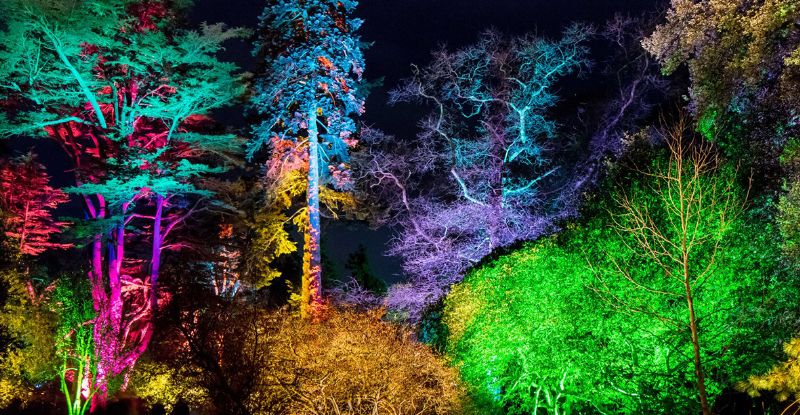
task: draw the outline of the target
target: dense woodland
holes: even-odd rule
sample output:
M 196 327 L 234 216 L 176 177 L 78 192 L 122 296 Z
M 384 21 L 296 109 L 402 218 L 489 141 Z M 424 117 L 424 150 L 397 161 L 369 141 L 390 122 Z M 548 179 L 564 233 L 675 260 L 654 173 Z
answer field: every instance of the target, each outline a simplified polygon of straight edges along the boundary
M 619 15 L 601 25 L 575 22 L 558 36 L 516 35 L 476 26 L 472 45 L 435 48 L 426 62 L 408 62 L 407 78 L 390 88 L 388 109 L 417 127 L 415 136 L 396 136 L 365 120 L 367 96 L 380 84 L 369 75 L 357 0 L 267 0 L 256 28 L 229 27 L 223 23 L 189 24 L 192 0 L 2 0 L 0 12 L 0 412 L 12 414 L 148 413 L 257 415 L 800 414 L 800 4 L 800 0 L 672 0 L 646 16 Z M 330 224 L 360 221 L 393 236 L 384 252 L 403 261 L 398 283 L 370 261 L 364 243 L 338 267 L 325 251 Z M 254 72 L 221 58 L 229 42 L 247 42 L 258 64 Z M 246 126 L 227 121 L 231 112 L 240 113 Z

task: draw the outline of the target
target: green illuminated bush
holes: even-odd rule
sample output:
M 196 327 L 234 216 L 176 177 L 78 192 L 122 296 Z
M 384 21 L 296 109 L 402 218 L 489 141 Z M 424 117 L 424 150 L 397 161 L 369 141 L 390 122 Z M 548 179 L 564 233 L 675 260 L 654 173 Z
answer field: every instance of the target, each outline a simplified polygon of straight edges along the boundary
M 445 303 L 444 322 L 449 333 L 447 349 L 485 413 L 527 414 L 532 413 L 695 413 L 699 412 L 685 299 L 674 299 L 634 289 L 617 266 L 627 270 L 637 281 L 656 289 L 665 287 L 662 269 L 638 253 L 631 235 L 616 231 L 614 219 L 621 212 L 613 201 L 600 201 L 595 215 L 584 224 L 572 227 L 558 237 L 533 243 L 474 270 L 451 293 Z M 726 388 L 768 368 L 778 355 L 781 336 L 791 335 L 796 284 L 780 263 L 780 241 L 772 224 L 745 212 L 725 228 L 710 276 L 696 289 L 695 304 L 700 328 L 703 363 L 710 403 Z M 653 192 L 649 179 L 638 179 L 625 188 L 631 201 L 658 214 L 664 199 Z M 733 180 L 731 171 L 702 178 L 706 187 Z M 710 261 L 709 251 L 698 251 L 694 268 Z

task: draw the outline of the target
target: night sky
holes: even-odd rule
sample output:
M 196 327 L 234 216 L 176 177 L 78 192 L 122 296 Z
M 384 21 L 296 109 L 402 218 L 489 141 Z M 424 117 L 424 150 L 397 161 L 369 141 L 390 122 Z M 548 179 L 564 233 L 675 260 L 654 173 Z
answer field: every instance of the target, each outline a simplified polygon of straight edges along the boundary
M 664 9 L 661 0 L 374 0 L 362 0 L 357 15 L 366 21 L 361 30 L 362 41 L 374 43 L 365 53 L 366 63 L 366 77 L 371 81 L 383 78 L 383 87 L 376 89 L 367 100 L 366 122 L 400 138 L 415 134 L 417 121 L 423 113 L 421 109 L 406 105 L 391 107 L 386 105 L 387 91 L 409 74 L 411 63 L 425 65 L 429 62 L 430 51 L 442 44 L 455 48 L 465 46 L 475 41 L 481 31 L 493 27 L 506 34 L 517 35 L 532 32 L 549 37 L 558 37 L 562 29 L 574 21 L 599 25 L 616 14 L 636 16 Z M 385 244 L 391 236 L 391 230 L 371 230 L 364 224 L 339 222 L 328 226 L 323 232 L 324 248 L 340 268 L 347 255 L 361 243 L 366 246 L 371 263 L 380 276 L 390 282 L 396 281 L 400 268 L 398 259 L 384 257 Z M 223 22 L 231 26 L 255 27 L 264 4 L 262 0 L 196 0 L 189 19 L 192 27 L 204 22 L 212 23 Z M 229 45 L 223 58 L 236 62 L 246 70 L 252 70 L 256 67 L 249 42 L 240 41 Z M 246 134 L 248 130 L 240 117 L 241 109 L 222 112 L 220 122 L 238 127 Z

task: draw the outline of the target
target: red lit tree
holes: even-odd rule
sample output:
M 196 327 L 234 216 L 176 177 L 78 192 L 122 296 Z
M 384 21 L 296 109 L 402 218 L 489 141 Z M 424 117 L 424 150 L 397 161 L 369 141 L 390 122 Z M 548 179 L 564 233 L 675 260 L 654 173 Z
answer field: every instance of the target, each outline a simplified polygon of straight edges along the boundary
M 9 243 L 14 245 L 10 249 L 22 255 L 36 256 L 49 249 L 66 248 L 72 245 L 52 241 L 52 236 L 63 230 L 67 223 L 56 220 L 53 216 L 53 211 L 61 204 L 67 201 L 68 197 L 64 192 L 49 185 L 50 178 L 42 165 L 36 161 L 32 152 L 15 159 L 0 161 L 0 210 L 2 214 L 4 231 Z

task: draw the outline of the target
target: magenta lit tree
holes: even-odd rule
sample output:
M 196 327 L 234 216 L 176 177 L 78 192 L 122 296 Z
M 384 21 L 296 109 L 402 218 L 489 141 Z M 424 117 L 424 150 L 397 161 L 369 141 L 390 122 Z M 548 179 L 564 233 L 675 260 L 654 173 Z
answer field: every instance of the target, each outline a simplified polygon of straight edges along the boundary
M 2 100 L 7 112 L 0 125 L 2 135 L 41 133 L 58 142 L 73 162 L 77 186 L 67 190 L 82 199 L 86 218 L 78 227 L 91 254 L 89 278 L 95 313 L 93 341 L 97 363 L 93 406 L 104 403 L 113 384 L 125 387 L 131 368 L 146 349 L 153 332 L 153 318 L 165 296 L 158 293 L 158 282 L 163 253 L 185 245 L 174 234 L 196 211 L 207 209 L 210 193 L 199 186 L 202 176 L 224 170 L 212 165 L 240 146 L 231 135 L 206 133 L 213 124 L 203 113 L 228 104 L 241 93 L 235 66 L 215 59 L 223 41 L 243 35 L 242 30 L 227 30 L 220 25 L 202 27 L 200 32 L 183 30 L 176 26 L 175 11 L 168 8 L 166 2 L 116 0 L 75 4 L 69 1 L 37 2 L 14 0 L 2 4 L 8 30 L 0 34 L 7 48 L 0 50 L 6 64 L 2 69 Z

